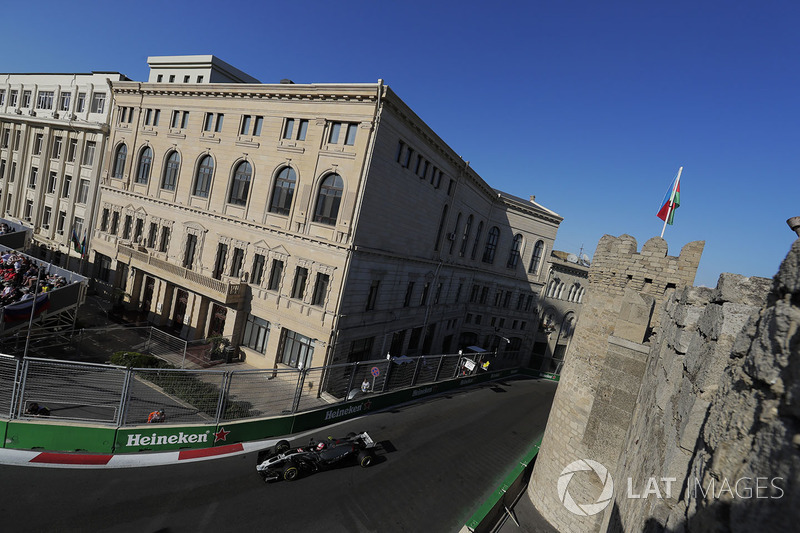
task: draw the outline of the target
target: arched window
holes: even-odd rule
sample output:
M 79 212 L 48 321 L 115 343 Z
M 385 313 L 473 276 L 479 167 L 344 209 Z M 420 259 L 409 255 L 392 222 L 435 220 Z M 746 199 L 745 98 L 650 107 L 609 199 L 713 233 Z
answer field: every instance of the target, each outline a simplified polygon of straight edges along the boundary
M 574 332 L 575 322 L 575 318 L 574 314 L 569 313 L 564 319 L 562 323 L 561 336 L 564 339 L 570 338 Z
M 487 239 L 482 260 L 483 262 L 487 263 L 492 264 L 494 260 L 499 238 L 499 229 L 497 226 L 493 226 L 489 231 L 487 235 Z
M 276 178 L 269 209 L 270 212 L 288 216 L 291 208 L 296 182 L 296 172 L 290 167 L 284 167 L 278 174 Z
M 544 249 L 544 243 L 541 239 L 535 244 L 528 271 L 530 273 L 538 275 L 542 260 L 542 257 Z
M 242 206 L 246 205 L 252 176 L 252 167 L 248 161 L 243 161 L 235 168 L 228 201 L 230 204 Z
M 568 301 L 572 301 L 576 291 L 576 287 L 573 283 L 570 288 L 567 299 Z
M 211 182 L 214 169 L 214 165 L 213 158 L 209 155 L 204 155 L 198 164 L 193 191 L 193 195 L 207 198 L 209 195 Z
M 127 148 L 124 143 L 119 145 L 116 151 L 114 165 L 112 175 L 114 178 L 121 179 L 123 178 L 127 154 Z
M 558 287 L 557 291 L 556 296 L 557 299 L 561 299 L 563 294 L 563 292 L 565 285 L 563 282 L 561 282 Z
M 459 253 L 459 257 L 464 257 L 466 252 L 467 244 L 470 235 L 473 219 L 473 215 L 469 215 L 466 222 L 463 235 Z
M 577 301 L 578 303 L 582 303 L 583 298 L 585 290 L 586 289 L 582 288 L 579 291 Z
M 322 181 L 317 198 L 314 221 L 329 225 L 335 225 L 338 215 L 343 189 L 343 181 L 340 175 L 336 174 L 330 174 Z
M 516 268 L 517 264 L 519 263 L 520 253 L 523 237 L 520 233 L 514 236 L 507 264 L 507 268 Z
M 483 222 L 481 221 L 477 228 L 475 239 L 471 253 L 471 258 L 473 261 L 476 257 L 477 252 L 483 228 Z
M 149 180 L 151 169 L 153 153 L 152 149 L 148 146 L 141 151 L 137 168 L 136 177 L 135 182 L 141 184 L 147 184 Z
M 180 168 L 180 154 L 176 151 L 172 151 L 167 158 L 162 179 L 161 188 L 166 190 L 175 191 L 177 180 Z
M 548 286 L 547 293 L 547 297 L 554 297 L 556 292 L 556 289 L 558 285 L 558 279 L 553 279 L 555 280 L 551 280 Z

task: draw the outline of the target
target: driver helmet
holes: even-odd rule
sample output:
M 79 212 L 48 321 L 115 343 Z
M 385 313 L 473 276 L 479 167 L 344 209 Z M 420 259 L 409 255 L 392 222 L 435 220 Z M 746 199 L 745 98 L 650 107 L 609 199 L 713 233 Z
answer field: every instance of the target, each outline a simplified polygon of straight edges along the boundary
M 316 448 L 319 452 L 320 451 L 324 450 L 326 446 L 324 442 L 321 442 L 317 444 Z

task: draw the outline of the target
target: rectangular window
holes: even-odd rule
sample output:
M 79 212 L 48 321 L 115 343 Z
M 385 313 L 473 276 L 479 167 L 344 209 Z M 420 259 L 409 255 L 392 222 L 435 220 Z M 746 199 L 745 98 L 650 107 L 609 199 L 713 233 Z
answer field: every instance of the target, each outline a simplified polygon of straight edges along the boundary
M 425 282 L 423 286 L 423 289 L 419 303 L 419 306 L 423 306 L 427 304 L 428 295 L 429 295 L 430 284 L 429 282 Z
M 13 202 L 13 196 L 10 192 L 7 196 L 6 211 L 9 212 L 11 211 L 11 207 Z
M 48 206 L 45 206 L 43 213 L 42 223 L 42 227 L 45 229 L 49 229 L 51 221 L 52 213 L 52 208 Z
M 469 300 L 470 303 L 476 303 L 477 301 L 480 288 L 479 285 L 475 284 L 472 287 Z
M 95 141 L 87 141 L 84 150 L 82 165 L 86 166 L 90 166 L 93 164 L 95 155 Z
M 103 208 L 102 212 L 100 225 L 100 229 L 102 232 L 106 232 L 108 228 L 108 225 L 110 216 L 110 212 L 108 208 Z
M 62 137 L 56 136 L 53 140 L 53 146 L 51 154 L 51 159 L 57 159 L 60 157 L 62 148 L 62 141 L 63 143 Z
M 18 95 L 18 91 L 16 90 L 12 90 L 10 91 L 9 102 L 9 106 L 13 107 L 17 107 Z
M 122 238 L 126 240 L 130 238 L 131 234 L 133 220 L 131 215 L 126 215 L 124 221 L 122 233 Z
M 154 248 L 157 242 L 158 230 L 158 223 L 151 222 L 149 226 L 148 238 L 146 246 L 149 248 Z
M 504 295 L 503 306 L 504 308 L 508 308 L 511 300 L 512 292 L 510 291 L 506 291 Z
M 175 79 L 175 75 L 170 75 L 169 78 L 169 83 L 174 83 Z
M 78 95 L 76 105 L 76 112 L 80 113 L 84 112 L 85 108 L 86 98 L 86 93 L 78 93 Z
M 22 108 L 30 108 L 31 106 L 32 91 L 28 90 L 24 91 L 23 90 L 22 103 Z
M 145 113 L 145 126 L 158 126 L 160 115 L 160 110 L 156 109 L 148 108 Z
M 33 149 L 32 153 L 35 155 L 40 155 L 42 151 L 43 139 L 43 134 L 37 133 L 34 138 L 34 142 Z
M 313 340 L 300 334 L 285 328 L 282 328 L 282 340 L 283 350 L 281 354 L 281 363 L 291 367 L 301 369 L 306 368 L 310 365 L 313 358 L 314 344 Z
M 183 266 L 184 268 L 191 269 L 193 266 L 195 256 L 197 241 L 197 237 L 193 234 L 187 234 L 185 252 L 184 251 Z
M 47 191 L 45 191 L 49 194 L 55 194 L 57 185 L 57 174 L 55 171 L 51 171 L 48 178 Z
M 135 224 L 133 237 L 133 241 L 137 243 L 141 243 L 142 241 L 144 221 L 142 218 L 137 218 Z
M 285 122 L 283 135 L 283 139 L 289 139 L 289 140 L 293 139 L 293 135 L 295 120 L 293 119 L 286 119 Z
M 361 361 L 368 361 L 370 358 L 372 350 L 374 336 L 362 339 L 356 340 L 351 343 L 350 350 L 348 354 L 348 362 L 353 363 Z
M 74 162 L 75 160 L 77 149 L 78 139 L 70 139 L 67 157 L 67 162 Z
M 30 200 L 26 200 L 24 210 L 24 218 L 26 221 L 30 221 L 32 217 L 33 207 L 33 200 L 28 199 Z
M 204 124 L 204 131 L 209 132 L 221 132 L 224 118 L 224 114 L 220 113 L 216 114 L 212 113 L 206 113 Z
M 73 220 L 73 229 L 78 238 L 80 238 L 83 233 L 83 226 L 84 222 L 83 218 L 79 217 L 74 217 Z
M 89 183 L 90 183 L 88 179 L 79 179 L 79 187 L 76 202 L 81 204 L 85 204 L 88 199 L 89 187 Z
M 282 276 L 283 266 L 284 266 L 283 261 L 277 259 L 273 259 L 268 287 L 269 290 L 277 291 L 279 289 Z
M 185 74 L 183 83 L 189 83 L 190 81 L 190 75 L 186 75 Z
M 148 108 L 145 112 L 144 123 L 147 127 L 151 125 L 153 110 Z
M 168 247 L 170 239 L 170 234 L 171 232 L 169 227 L 164 226 L 162 229 L 161 238 L 158 251 L 163 253 L 167 252 Z
M 5 102 L 5 91 L 4 89 L 0 89 L 0 105 L 3 105 Z
M 70 92 L 60 93 L 59 104 L 59 109 L 62 111 L 68 111 L 70 106 L 71 94 Z
M 318 306 L 324 306 L 324 302 L 327 294 L 330 279 L 328 274 L 317 273 L 311 305 Z
M 265 355 L 270 329 L 270 325 L 268 321 L 259 318 L 252 315 L 248 315 L 242 342 L 245 346 Z
M 7 160 L 4 159 L 0 160 L 0 179 L 1 181 L 4 177 L 6 166 L 6 161 Z
M 112 270 L 111 269 L 111 258 L 102 254 L 96 253 L 96 263 L 98 266 L 97 278 L 101 281 L 106 283 L 110 283 L 111 279 Z
M 172 113 L 171 124 L 171 128 L 176 129 L 178 129 L 181 123 L 181 112 L 176 110 L 175 109 Z
M 188 126 L 188 122 L 189 112 L 185 110 L 182 114 L 181 129 L 186 129 Z
M 14 147 L 13 150 L 18 152 L 19 148 L 21 139 L 21 130 L 17 130 L 15 133 Z
M 72 177 L 68 175 L 64 175 L 64 181 L 62 191 L 62 198 L 69 198 L 70 196 L 71 182 Z
M 203 83 L 204 77 L 205 76 L 199 75 L 198 74 L 196 83 Z
M 38 168 L 34 167 L 32 167 L 28 186 L 31 190 L 36 188 L 37 179 L 38 175 Z
M 413 292 L 414 284 L 414 282 L 409 282 L 407 286 L 407 288 L 404 299 L 403 306 L 403 307 L 407 307 L 410 305 Z
M 409 339 L 408 350 L 416 350 L 418 347 L 421 339 L 422 331 L 423 327 L 412 328 Z
M 443 283 L 438 283 L 433 302 L 434 304 L 438 304 L 440 300 L 443 286 Z
M 243 115 L 240 130 L 240 135 L 249 135 L 250 128 L 251 124 L 251 116 L 249 115 Z
M 298 134 L 297 140 L 304 141 L 306 138 L 306 136 L 308 128 L 308 120 L 303 119 L 299 121 Z
M 367 299 L 365 310 L 369 311 L 374 309 L 376 302 L 379 288 L 380 284 L 380 280 L 373 280 L 371 283 Z
M 308 274 L 308 269 L 303 267 L 296 267 L 296 271 L 292 289 L 291 298 L 302 299 L 304 295 Z
M 480 304 L 486 304 L 486 299 L 487 301 L 489 287 L 485 286 L 484 286 L 481 291 L 480 300 Z
M 339 142 L 339 138 L 342 126 L 342 123 L 334 122 L 331 126 L 329 138 L 329 143 L 333 144 L 337 144 Z
M 16 161 L 12 161 L 11 166 L 9 177 L 9 183 L 13 183 L 15 178 L 16 165 Z
M 1 143 L 2 148 L 8 148 L 10 140 L 10 129 L 6 128 L 3 130 L 2 139 L 2 145 Z
M 90 111 L 93 113 L 103 113 L 105 107 L 106 93 L 94 93 L 92 97 L 91 107 Z
M 228 248 L 227 244 L 223 243 L 218 243 L 218 248 L 215 263 L 214 269 L 211 276 L 215 279 L 220 279 L 223 273 L 225 264 L 227 259 Z
M 230 276 L 235 277 L 240 277 L 242 273 L 242 269 L 244 257 L 244 250 L 241 248 L 235 247 L 233 253 L 230 271 Z
M 253 136 L 260 136 L 261 134 L 263 123 L 263 117 L 261 116 L 256 116 L 254 119 Z
M 115 211 L 112 214 L 111 219 L 111 223 L 109 233 L 113 235 L 117 235 L 119 224 L 119 216 L 120 216 L 119 212 Z
M 53 108 L 54 95 L 54 91 L 39 91 L 37 98 L 37 108 L 49 110 Z
M 251 274 L 250 283 L 257 285 L 261 284 L 263 278 L 265 263 L 265 259 L 264 255 L 260 254 L 255 254 L 253 262 L 252 270 Z
M 59 214 L 57 220 L 57 226 L 56 230 L 59 235 L 63 235 L 64 234 L 64 230 L 66 214 L 64 211 L 59 211 Z
M 348 124 L 347 129 L 346 136 L 344 144 L 350 146 L 354 145 L 358 126 L 357 124 Z

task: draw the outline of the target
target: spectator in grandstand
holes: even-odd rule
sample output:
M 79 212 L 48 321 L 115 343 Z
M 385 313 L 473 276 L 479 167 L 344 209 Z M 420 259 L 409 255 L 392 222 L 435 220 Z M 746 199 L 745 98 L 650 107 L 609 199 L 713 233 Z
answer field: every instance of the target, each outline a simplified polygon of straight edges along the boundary
M 31 402 L 28 407 L 28 408 L 25 412 L 26 414 L 36 416 L 50 416 L 50 411 L 47 407 L 41 406 L 36 402 Z
M 148 423 L 158 423 L 165 422 L 166 418 L 165 413 L 163 409 L 159 409 L 159 410 L 151 412 L 148 417 Z
M 369 392 L 370 388 L 370 383 L 368 377 L 365 377 L 361 385 L 361 391 L 365 393 Z

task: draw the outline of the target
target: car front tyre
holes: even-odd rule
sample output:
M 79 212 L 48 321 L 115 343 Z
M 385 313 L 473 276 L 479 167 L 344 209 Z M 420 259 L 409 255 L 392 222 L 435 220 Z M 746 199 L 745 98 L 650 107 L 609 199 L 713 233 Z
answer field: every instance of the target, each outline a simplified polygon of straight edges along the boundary
M 295 464 L 291 463 L 284 467 L 282 475 L 284 480 L 288 481 L 292 481 L 296 480 L 299 476 L 299 469 Z
M 286 440 L 281 440 L 276 443 L 275 448 L 275 452 L 278 453 L 283 453 L 289 450 L 290 448 L 290 443 Z

